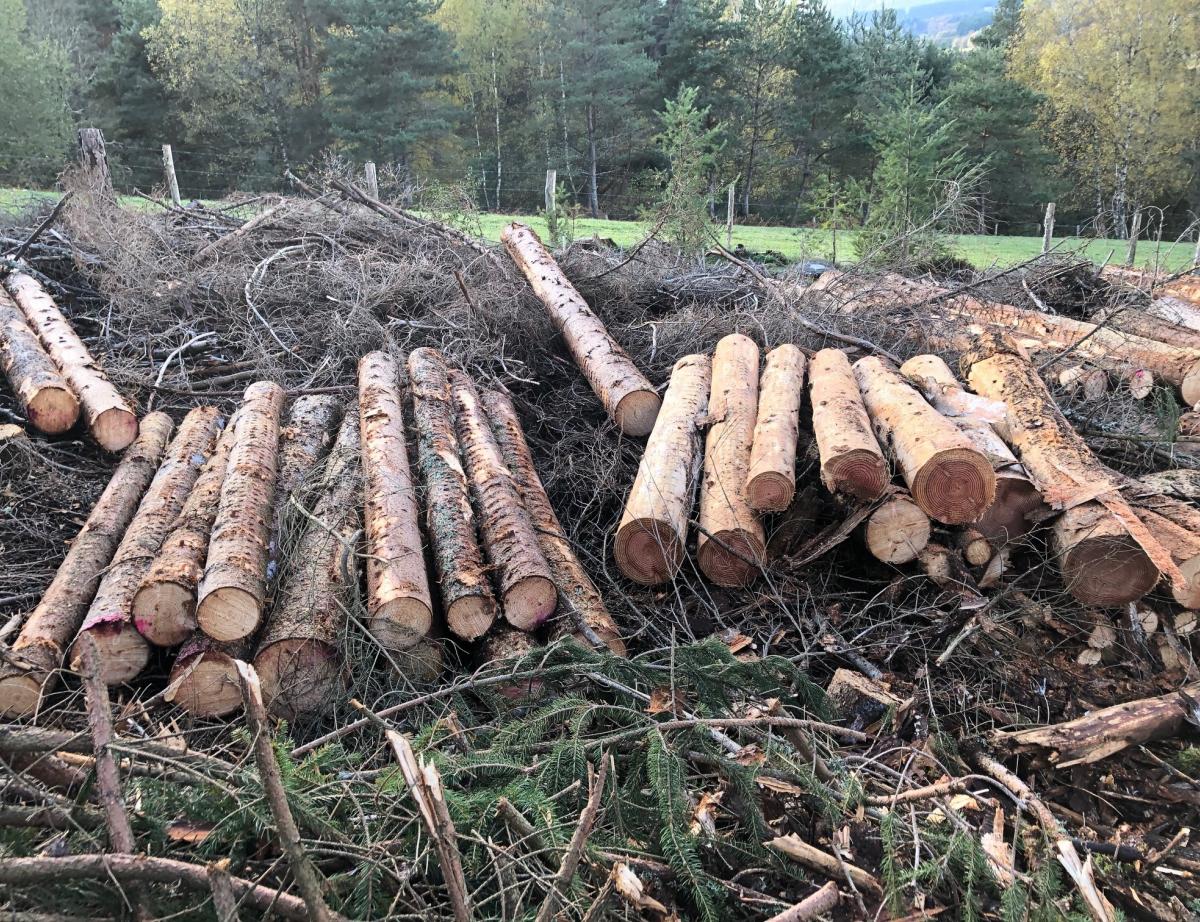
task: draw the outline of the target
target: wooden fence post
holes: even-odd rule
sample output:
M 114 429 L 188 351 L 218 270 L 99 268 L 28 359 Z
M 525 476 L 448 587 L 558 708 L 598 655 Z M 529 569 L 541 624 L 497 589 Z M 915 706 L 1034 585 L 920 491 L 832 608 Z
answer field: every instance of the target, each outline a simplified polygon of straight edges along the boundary
M 729 184 L 727 195 L 726 245 L 727 250 L 732 247 L 732 234 L 734 222 L 735 204 L 736 181 Z
M 1056 204 L 1053 202 L 1049 202 L 1046 207 L 1043 230 L 1042 252 L 1045 253 L 1051 250 L 1055 219 Z
M 364 175 L 366 190 L 371 197 L 377 199 L 379 198 L 379 190 L 376 165 L 374 161 L 367 161 L 364 165 Z
M 545 209 L 548 215 L 553 215 L 556 211 L 556 194 L 557 172 L 555 169 L 547 169 L 545 177 L 544 196 Z
M 167 182 L 169 194 L 172 204 L 176 207 L 181 207 L 181 198 L 173 160 L 173 153 L 171 144 L 162 144 L 162 151 L 163 164 Z
M 1196 239 L 1197 237 L 1193 260 L 1193 268 L 1200 268 L 1200 222 L 1197 225 Z
M 1141 208 L 1134 210 L 1132 218 L 1125 264 L 1128 267 L 1133 267 L 1136 258 L 1137 242 L 1141 231 L 1142 217 Z
M 103 135 L 99 128 L 82 128 L 78 132 L 81 165 L 92 190 L 102 196 L 113 197 L 113 190 Z

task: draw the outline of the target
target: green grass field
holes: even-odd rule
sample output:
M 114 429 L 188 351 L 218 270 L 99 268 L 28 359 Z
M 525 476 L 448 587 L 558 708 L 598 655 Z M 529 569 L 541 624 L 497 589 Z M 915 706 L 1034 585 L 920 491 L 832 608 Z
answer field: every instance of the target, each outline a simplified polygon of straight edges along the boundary
M 818 229 L 758 226 L 735 226 L 732 241 L 753 252 L 776 251 L 791 260 L 803 258 L 830 259 L 833 255 L 833 236 L 831 231 Z M 1031 258 L 1040 252 L 1041 237 L 962 235 L 952 239 L 955 252 L 978 268 L 1007 267 Z M 595 236 L 613 239 L 618 245 L 629 246 L 642 240 L 648 228 L 642 222 L 582 219 L 573 221 L 572 230 L 576 238 Z M 1158 268 L 1162 271 L 1176 271 L 1190 265 L 1195 249 L 1194 243 L 1164 244 L 1159 247 L 1143 241 L 1137 249 L 1137 264 L 1145 268 Z M 1078 238 L 1055 238 L 1057 252 L 1077 253 L 1097 262 L 1123 262 L 1127 243 L 1117 240 L 1089 240 Z M 0 212 L 17 213 L 35 204 L 57 198 L 57 193 L 0 187 Z M 484 238 L 497 241 L 503 225 L 515 219 L 528 223 L 545 237 L 546 224 L 541 217 L 483 213 L 478 216 Z M 854 262 L 854 231 L 840 231 L 837 235 L 837 259 L 844 262 Z M 125 203 L 132 207 L 150 207 L 143 199 L 125 198 Z

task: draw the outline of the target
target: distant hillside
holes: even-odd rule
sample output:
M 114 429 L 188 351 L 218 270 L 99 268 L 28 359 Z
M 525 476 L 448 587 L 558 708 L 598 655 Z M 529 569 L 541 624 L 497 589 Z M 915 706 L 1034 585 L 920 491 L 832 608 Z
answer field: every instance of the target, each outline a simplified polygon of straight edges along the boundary
M 882 4 L 897 10 L 901 22 L 912 34 L 948 44 L 962 44 L 970 34 L 988 24 L 993 15 L 996 0 L 931 0 L 924 2 L 910 0 L 910 2 L 886 2 Z M 881 7 L 879 0 L 831 0 L 828 5 L 835 15 L 847 17 L 855 13 L 868 13 Z

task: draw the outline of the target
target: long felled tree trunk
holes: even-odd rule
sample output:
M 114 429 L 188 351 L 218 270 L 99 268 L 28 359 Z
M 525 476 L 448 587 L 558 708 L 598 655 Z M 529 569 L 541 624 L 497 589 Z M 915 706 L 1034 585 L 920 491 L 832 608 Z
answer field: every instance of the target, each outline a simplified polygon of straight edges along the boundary
M 125 454 L 80 533 L 76 537 L 45 594 L 24 625 L 12 647 L 10 661 L 0 669 L 0 709 L 7 716 L 21 716 L 33 712 L 60 665 L 66 647 L 78 631 L 103 574 L 154 475 L 165 450 L 173 426 L 170 417 L 163 413 L 151 413 L 143 420 L 138 438 Z
M 598 641 L 619 655 L 625 655 L 626 649 L 616 624 L 609 613 L 600 594 L 576 555 L 544 488 L 510 397 L 497 391 L 487 391 L 481 397 L 504 460 L 513 476 L 528 515 L 537 535 L 539 545 L 551 568 L 565 617 L 556 633 L 569 633 L 587 642 Z
M 603 404 L 609 416 L 626 434 L 643 437 L 651 431 L 661 403 L 655 389 L 611 335 L 563 273 L 552 256 L 532 229 L 518 222 L 505 227 L 501 237 L 511 257 L 525 275 L 533 291 L 542 302 L 569 349 L 576 363 Z
M 810 367 L 810 382 L 813 430 L 821 464 L 821 480 L 829 491 L 849 495 L 861 500 L 875 500 L 884 493 L 890 478 L 887 462 L 871 427 L 870 420 L 851 366 L 844 352 L 837 349 L 822 349 L 813 357 Z
M 614 544 L 614 554 L 619 569 L 630 579 L 646 585 L 655 585 L 671 580 L 678 572 L 684 559 L 688 526 L 702 465 L 703 423 L 707 408 L 711 378 L 711 359 L 706 355 L 697 354 L 683 357 L 675 363 L 661 410 L 649 439 L 619 524 Z
M 709 414 L 712 421 L 706 441 L 699 519 L 700 535 L 697 542 L 698 566 L 707 577 L 719 586 L 744 586 L 756 577 L 765 560 L 765 535 L 762 525 L 748 501 L 745 490 L 754 428 L 757 414 L 759 350 L 755 342 L 740 334 L 732 334 L 719 340 L 713 356 Z
M 371 352 L 358 362 L 358 385 L 366 530 L 369 631 L 385 648 L 402 650 L 412 647 L 428 634 L 432 621 L 432 605 L 419 526 L 419 506 L 409 464 L 396 360 L 384 352 Z
M 795 463 L 799 432 L 799 418 L 806 364 L 805 356 L 796 345 L 784 344 L 768 353 L 760 387 L 757 417 L 753 438 L 746 492 L 751 507 L 760 512 L 779 512 L 788 508 L 795 494 Z
M 99 660 L 101 677 L 109 686 L 123 683 L 138 675 L 149 659 L 150 647 L 133 622 L 132 601 L 143 577 L 181 511 L 213 446 L 218 433 L 219 416 L 216 407 L 202 406 L 189 412 L 182 423 L 122 540 L 97 590 L 80 632 L 92 637 Z
M 95 359 L 45 290 L 32 276 L 15 271 L 4 281 L 7 288 L 41 342 L 80 401 L 89 428 L 99 444 L 108 451 L 121 451 L 133 442 L 138 432 L 138 420 L 131 406 L 104 375 Z
M 204 632 L 218 641 L 236 641 L 253 633 L 261 622 L 265 596 L 273 495 L 277 472 L 279 423 L 284 397 L 282 389 L 272 382 L 256 382 L 247 388 L 237 417 L 235 434 L 206 559 L 205 570 L 197 591 L 197 620 Z
M 995 497 L 996 479 L 991 464 L 956 425 L 933 409 L 899 374 L 876 357 L 868 356 L 855 363 L 854 372 L 879 441 L 890 449 L 915 501 L 932 518 L 945 524 L 958 524 L 978 521 Z
M 418 459 L 426 490 L 426 529 L 433 550 L 443 610 L 449 631 L 470 642 L 486 633 L 496 618 L 496 602 L 489 583 L 477 537 L 475 518 L 454 421 L 455 415 L 451 397 L 448 366 L 442 354 L 430 348 L 418 348 L 410 353 L 407 361 L 418 440 Z
M 354 538 L 359 528 L 358 496 L 360 491 L 358 414 L 356 408 L 346 413 L 324 472 L 323 491 L 313 510 L 313 519 L 291 552 L 292 561 L 262 635 L 254 661 L 268 706 L 274 715 L 289 720 L 319 712 L 334 700 L 340 679 L 339 647 L 351 594 L 358 577 Z
M 47 434 L 59 434 L 68 430 L 78 421 L 79 403 L 67 382 L 44 349 L 14 301 L 0 287 L 0 366 L 29 421 L 36 429 Z

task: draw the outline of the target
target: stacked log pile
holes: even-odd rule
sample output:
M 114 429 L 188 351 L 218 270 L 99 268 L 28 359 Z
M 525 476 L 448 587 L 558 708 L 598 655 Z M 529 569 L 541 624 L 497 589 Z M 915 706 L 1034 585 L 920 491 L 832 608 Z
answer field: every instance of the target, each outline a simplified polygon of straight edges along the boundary
M 0 677 L 0 710 L 11 717 L 33 713 L 63 664 L 79 670 L 79 649 L 88 644 L 101 681 L 114 686 L 141 674 L 154 647 L 178 648 L 165 697 L 198 716 L 222 716 L 241 706 L 238 661 L 252 659 L 270 712 L 291 719 L 330 707 L 343 683 L 345 638 L 353 608 L 363 599 L 363 623 L 390 663 L 416 682 L 429 681 L 441 671 L 443 633 L 509 654 L 537 644 L 533 634 L 560 612 L 554 631 L 624 654 L 620 633 L 549 503 L 512 402 L 504 393 L 485 390 L 430 348 L 409 356 L 410 386 L 401 385 L 402 364 L 386 352 L 371 352 L 359 362 L 357 399 L 348 407 L 328 396 L 299 396 L 283 421 L 285 394 L 276 383 L 253 382 L 224 431 L 215 406 L 192 409 L 171 440 L 172 420 L 162 412 L 149 414 L 41 603 L 25 622 Z M 412 466 L 404 415 L 410 396 L 419 465 Z M 425 545 L 432 546 L 432 570 L 426 564 Z M 365 591 L 360 586 L 360 562 L 365 560 Z

